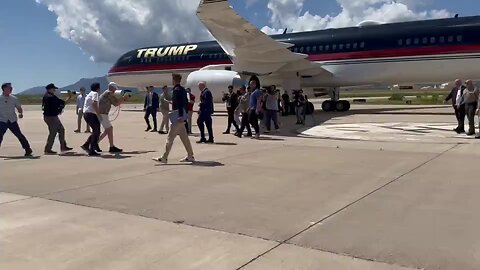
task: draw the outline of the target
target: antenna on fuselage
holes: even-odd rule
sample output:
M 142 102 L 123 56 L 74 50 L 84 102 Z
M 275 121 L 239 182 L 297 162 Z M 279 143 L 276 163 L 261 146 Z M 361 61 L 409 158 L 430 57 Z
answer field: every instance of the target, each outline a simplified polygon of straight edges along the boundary
M 459 16 L 459 14 L 455 14 L 454 18 L 458 18 Z
M 285 28 L 284 32 L 282 33 L 285 34 L 286 34 L 288 29 L 289 28 Z

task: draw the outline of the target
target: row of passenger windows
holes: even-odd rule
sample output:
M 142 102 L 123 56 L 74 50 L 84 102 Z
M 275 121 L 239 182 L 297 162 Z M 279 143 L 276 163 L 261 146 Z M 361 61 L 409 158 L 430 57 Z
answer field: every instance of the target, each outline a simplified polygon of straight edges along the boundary
M 333 44 L 314 46 L 310 46 L 294 47 L 289 49 L 292 51 L 298 53 L 323 52 L 324 51 L 334 51 L 351 50 L 351 49 L 355 50 L 361 48 L 359 49 L 364 49 L 366 45 L 365 42 L 356 42 L 354 43 L 349 43 Z
M 441 44 L 459 42 L 459 43 L 463 42 L 463 36 L 461 35 L 454 36 L 453 35 L 446 37 L 447 36 L 433 37 L 413 38 L 399 39 L 398 41 L 398 45 L 401 46 L 419 45 L 436 44 L 440 43 Z

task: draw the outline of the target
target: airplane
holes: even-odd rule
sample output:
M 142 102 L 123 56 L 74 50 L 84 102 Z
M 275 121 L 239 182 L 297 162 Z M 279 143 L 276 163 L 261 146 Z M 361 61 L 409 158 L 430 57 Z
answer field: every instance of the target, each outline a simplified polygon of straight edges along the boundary
M 121 56 L 108 73 L 108 79 L 120 85 L 142 89 L 149 85 L 159 86 L 171 84 L 171 73 L 183 74 L 185 86 L 198 91 L 196 86 L 199 81 L 206 81 L 216 100 L 220 100 L 228 84 L 237 87 L 246 82 L 252 74 L 260 78 L 262 85 L 275 85 L 288 91 L 302 89 L 310 97 L 314 95 L 313 89 L 327 89 L 331 99 L 322 102 L 323 111 L 348 111 L 351 103 L 339 99 L 341 87 L 349 87 L 382 83 L 387 84 L 434 82 L 449 82 L 459 78 L 477 79 L 480 75 L 480 16 L 462 17 L 394 23 L 366 21 L 352 27 L 283 34 L 268 36 L 235 12 L 227 0 L 201 0 L 197 10 L 197 16 L 214 37 L 215 41 L 147 47 L 130 51 Z

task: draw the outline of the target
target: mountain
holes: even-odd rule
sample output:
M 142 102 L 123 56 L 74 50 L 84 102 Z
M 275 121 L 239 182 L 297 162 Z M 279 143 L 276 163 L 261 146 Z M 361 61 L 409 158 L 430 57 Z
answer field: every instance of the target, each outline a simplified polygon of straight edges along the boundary
M 101 83 L 100 84 L 102 90 L 106 90 L 108 87 L 108 83 L 109 83 L 105 75 L 104 77 L 88 78 L 84 78 L 73 84 L 63 87 L 60 88 L 60 91 L 65 90 L 69 90 L 73 91 L 78 92 L 81 87 L 85 87 L 85 88 L 89 93 L 90 89 L 90 85 L 95 82 Z M 34 87 L 26 90 L 18 94 L 19 95 L 43 95 L 46 91 L 44 86 L 37 86 L 39 87 Z

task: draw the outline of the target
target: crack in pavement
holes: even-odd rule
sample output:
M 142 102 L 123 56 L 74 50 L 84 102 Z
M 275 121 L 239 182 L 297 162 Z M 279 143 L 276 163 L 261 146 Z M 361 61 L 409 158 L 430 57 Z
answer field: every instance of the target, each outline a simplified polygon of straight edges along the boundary
M 355 200 L 350 203 L 326 216 L 320 220 L 310 225 L 304 229 L 296 233 L 290 237 L 280 242 L 277 246 L 270 249 L 266 251 L 259 255 L 240 267 L 235 270 L 238 270 L 244 269 L 247 266 L 274 250 L 283 245 L 289 245 L 289 241 L 298 236 L 302 234 L 321 223 L 344 211 L 354 205 L 360 202 L 370 196 L 378 192 L 392 184 L 402 178 L 426 165 L 431 162 L 437 159 L 448 152 L 461 145 L 457 143 L 451 147 L 437 154 L 431 158 L 423 162 L 417 166 L 375 189 Z M 359 258 L 357 259 L 368 260 L 372 261 L 374 260 L 363 258 Z M 348 254 L 349 257 L 355 258 L 357 257 L 352 256 Z M 374 262 L 380 262 L 379 260 Z M 382 262 L 388 264 L 390 263 Z M 330 252 L 334 254 L 336 253 Z

